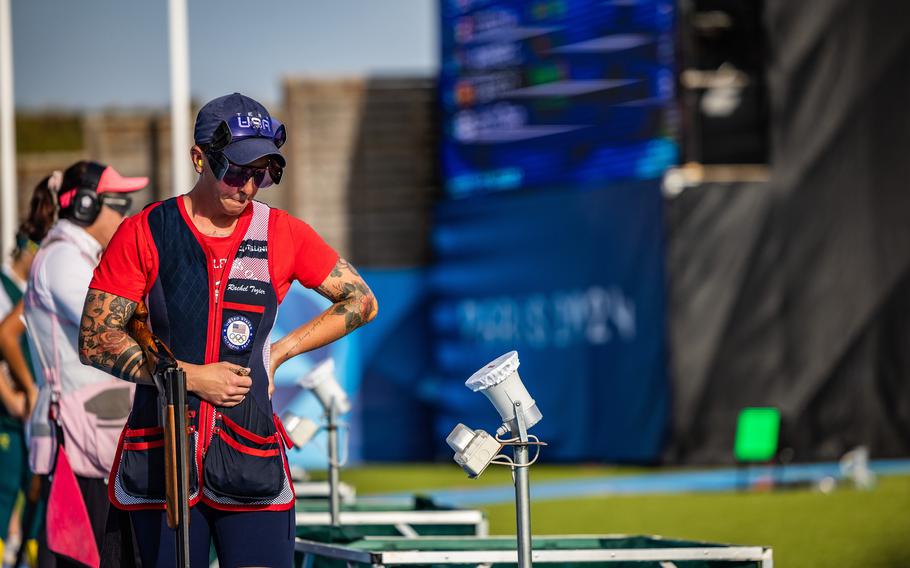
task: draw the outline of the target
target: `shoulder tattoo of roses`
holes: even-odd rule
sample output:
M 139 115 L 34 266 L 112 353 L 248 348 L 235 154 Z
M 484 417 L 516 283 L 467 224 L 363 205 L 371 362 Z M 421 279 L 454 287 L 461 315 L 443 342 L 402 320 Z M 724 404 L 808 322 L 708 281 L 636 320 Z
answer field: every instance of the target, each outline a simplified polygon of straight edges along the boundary
M 339 258 L 325 283 L 315 290 L 336 304 L 332 309 L 331 314 L 343 316 L 345 320 L 345 330 L 349 332 L 365 324 L 369 319 L 374 302 L 374 297 L 368 286 L 364 283 L 356 269 L 345 259 Z
M 80 327 L 80 343 L 82 354 L 92 366 L 126 380 L 134 381 L 140 374 L 140 366 L 143 360 L 141 349 L 127 334 L 126 327 L 138 304 L 128 299 L 92 289 L 87 296 Z

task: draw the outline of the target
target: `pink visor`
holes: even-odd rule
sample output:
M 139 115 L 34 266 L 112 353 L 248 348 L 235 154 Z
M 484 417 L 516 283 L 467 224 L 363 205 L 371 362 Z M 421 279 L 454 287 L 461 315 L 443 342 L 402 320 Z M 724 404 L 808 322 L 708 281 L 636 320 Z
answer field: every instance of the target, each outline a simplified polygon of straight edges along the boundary
M 147 187 L 149 180 L 147 177 L 125 177 L 109 166 L 103 170 L 95 190 L 97 194 L 110 193 L 127 193 L 137 191 Z M 78 188 L 73 188 L 59 193 L 58 199 L 60 207 L 64 208 L 68 206 L 75 195 Z
M 149 181 L 148 177 L 123 177 L 109 165 L 104 171 L 101 176 L 96 190 L 98 194 L 106 193 L 110 192 L 115 193 L 126 193 L 140 190 L 147 186 Z

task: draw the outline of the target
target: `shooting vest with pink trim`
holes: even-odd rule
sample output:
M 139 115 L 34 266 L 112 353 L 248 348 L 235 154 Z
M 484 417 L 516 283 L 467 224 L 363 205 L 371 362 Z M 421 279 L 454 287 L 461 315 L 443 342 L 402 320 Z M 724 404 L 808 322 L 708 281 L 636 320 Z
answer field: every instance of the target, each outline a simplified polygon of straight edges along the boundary
M 190 506 L 200 501 L 221 510 L 285 510 L 293 507 L 295 496 L 283 445 L 291 444 L 271 406 L 268 394 L 269 336 L 276 317 L 278 302 L 271 276 L 269 231 L 270 207 L 255 200 L 241 216 L 235 229 L 244 235 L 228 259 L 229 272 L 216 289 L 213 258 L 179 200 L 174 198 L 149 206 L 142 214 L 158 266 L 146 297 L 152 331 L 172 349 L 176 358 L 196 365 L 224 361 L 251 368 L 252 388 L 241 404 L 231 408 L 217 407 L 188 392 L 188 411 Z M 165 493 L 163 434 L 159 416 L 158 394 L 155 386 L 137 385 L 132 411 L 120 438 L 109 484 L 110 501 L 120 509 L 163 509 Z

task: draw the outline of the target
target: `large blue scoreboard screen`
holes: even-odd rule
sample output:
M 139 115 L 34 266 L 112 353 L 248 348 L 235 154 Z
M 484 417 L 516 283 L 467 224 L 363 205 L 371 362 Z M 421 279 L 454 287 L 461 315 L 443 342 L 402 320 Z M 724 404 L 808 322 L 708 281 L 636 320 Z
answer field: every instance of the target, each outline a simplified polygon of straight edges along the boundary
M 674 81 L 673 0 L 442 0 L 442 53 L 441 96 L 444 116 L 443 163 L 446 191 L 452 198 L 514 189 L 596 187 L 615 180 L 656 178 L 677 159 L 673 117 Z

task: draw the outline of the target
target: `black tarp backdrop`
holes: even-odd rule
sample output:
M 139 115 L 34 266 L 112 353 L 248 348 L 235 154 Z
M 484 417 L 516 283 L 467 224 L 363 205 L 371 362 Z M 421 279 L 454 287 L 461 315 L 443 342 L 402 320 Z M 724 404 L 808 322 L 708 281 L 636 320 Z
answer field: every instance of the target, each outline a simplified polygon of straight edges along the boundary
M 835 459 L 857 444 L 869 445 L 873 457 L 910 456 L 910 5 L 896 0 L 766 0 L 765 5 L 772 134 L 772 178 L 769 184 L 708 185 L 684 192 L 669 204 L 672 362 L 674 397 L 674 442 L 667 459 L 690 463 L 731 462 L 736 415 L 743 406 L 778 406 L 783 415 L 782 446 L 792 448 L 797 460 Z

